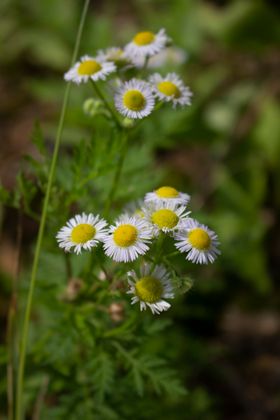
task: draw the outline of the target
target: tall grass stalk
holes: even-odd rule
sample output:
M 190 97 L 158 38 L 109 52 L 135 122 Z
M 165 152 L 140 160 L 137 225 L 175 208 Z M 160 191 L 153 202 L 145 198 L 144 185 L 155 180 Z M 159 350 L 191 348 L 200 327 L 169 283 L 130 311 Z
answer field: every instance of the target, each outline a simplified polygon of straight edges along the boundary
M 24 372 L 25 368 L 26 354 L 30 317 L 35 286 L 38 268 L 39 259 L 42 243 L 45 227 L 48 208 L 51 192 L 57 161 L 60 144 L 64 125 L 66 111 L 69 99 L 70 87 L 70 83 L 68 83 L 65 90 L 61 112 L 55 142 L 53 154 L 50 167 L 47 185 L 40 222 L 39 230 L 35 250 L 31 273 L 31 277 L 25 311 L 20 344 L 19 359 L 16 394 L 16 420 L 20 420 L 24 417 L 23 396 Z M 77 34 L 75 44 L 72 60 L 72 65 L 76 61 L 78 52 L 80 45 L 82 33 L 90 1 L 91 0 L 85 0 Z

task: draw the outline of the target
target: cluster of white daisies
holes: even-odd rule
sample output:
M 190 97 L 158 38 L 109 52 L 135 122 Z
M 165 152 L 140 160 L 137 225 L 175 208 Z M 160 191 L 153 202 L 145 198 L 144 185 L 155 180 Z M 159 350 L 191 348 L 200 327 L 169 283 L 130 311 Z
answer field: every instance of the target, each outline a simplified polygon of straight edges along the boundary
M 147 67 L 149 60 L 164 51 L 170 42 L 169 38 L 166 34 L 163 28 L 157 33 L 146 31 L 137 33 L 129 43 L 123 48 L 113 47 L 103 51 L 101 49 L 94 58 L 88 55 L 83 56 L 64 76 L 66 81 L 71 81 L 77 84 L 84 83 L 91 81 L 94 83 L 100 80 L 106 80 L 112 73 L 116 73 L 114 102 L 117 110 L 125 117 L 132 119 L 140 119 L 149 115 L 154 110 L 156 99 L 163 102 L 171 102 L 175 108 L 178 105 L 183 106 L 191 104 L 191 99 L 192 93 L 176 73 L 169 73 L 164 76 L 158 73 L 151 75 L 147 81 L 136 78 L 126 81 L 121 80 L 121 75 L 125 69 Z
M 218 246 L 219 242 L 216 234 L 206 226 L 190 217 L 186 207 L 190 199 L 189 195 L 178 191 L 174 188 L 169 186 L 163 186 L 152 192 L 146 194 L 141 207 L 128 210 L 118 218 L 114 224 L 108 227 L 108 223 L 98 215 L 88 214 L 77 215 L 69 220 L 56 236 L 59 246 L 67 252 L 73 251 L 78 254 L 84 250 L 88 251 L 102 243 L 106 255 L 117 262 L 130 262 L 145 254 L 149 251 L 152 241 L 160 235 L 167 235 L 173 238 L 178 251 L 185 254 L 187 260 L 200 264 L 213 263 L 219 253 Z M 173 297 L 170 273 L 161 265 L 155 266 L 144 264 L 139 277 L 134 271 L 128 273 L 129 289 L 128 293 L 133 294 L 132 303 L 139 302 L 141 310 L 149 306 L 154 314 L 168 309 L 171 305 L 163 299 Z

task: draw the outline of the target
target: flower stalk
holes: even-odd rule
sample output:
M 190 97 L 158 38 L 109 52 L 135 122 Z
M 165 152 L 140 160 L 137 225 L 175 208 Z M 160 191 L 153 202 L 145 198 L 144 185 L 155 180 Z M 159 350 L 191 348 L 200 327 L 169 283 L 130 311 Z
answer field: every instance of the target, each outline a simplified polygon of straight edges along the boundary
M 31 277 L 24 316 L 21 339 L 20 340 L 19 361 L 17 378 L 16 401 L 16 411 L 15 420 L 21 420 L 24 416 L 23 398 L 24 384 L 24 375 L 26 356 L 27 344 L 29 329 L 30 317 L 32 306 L 36 280 L 37 276 L 39 259 L 46 222 L 47 214 L 53 182 L 63 130 L 66 111 L 69 99 L 70 89 L 70 82 L 66 87 L 58 126 L 49 174 L 40 222 L 34 257 L 32 266 Z M 77 35 L 72 59 L 72 63 L 74 63 L 77 57 L 78 51 L 80 46 L 81 38 L 90 1 L 91 0 L 85 0 Z

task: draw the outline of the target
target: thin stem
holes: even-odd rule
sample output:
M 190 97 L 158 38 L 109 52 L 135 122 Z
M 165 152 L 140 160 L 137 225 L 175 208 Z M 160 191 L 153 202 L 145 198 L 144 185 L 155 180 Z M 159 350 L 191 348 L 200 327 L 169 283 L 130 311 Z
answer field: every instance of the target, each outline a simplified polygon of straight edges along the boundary
M 23 401 L 23 386 L 26 352 L 27 343 L 29 328 L 29 324 L 33 298 L 34 291 L 38 268 L 38 264 L 45 226 L 52 185 L 57 161 L 59 148 L 65 119 L 66 109 L 68 104 L 70 89 L 70 84 L 67 84 L 64 95 L 63 103 L 61 112 L 59 122 L 54 148 L 49 174 L 40 223 L 31 273 L 31 277 L 27 300 L 23 323 L 22 334 L 20 344 L 19 362 L 17 383 L 16 404 L 16 420 L 21 420 L 24 412 Z M 72 65 L 76 59 L 81 40 L 82 32 L 84 25 L 87 12 L 89 6 L 90 0 L 85 0 L 75 44 L 72 60 Z
M 160 232 L 156 246 L 156 253 L 152 267 L 152 271 L 154 270 L 155 266 L 159 263 L 162 251 L 164 241 L 165 237 L 165 234 L 162 232 Z
M 116 125 L 119 130 L 122 130 L 122 127 L 114 111 L 104 95 L 102 91 L 99 87 L 97 83 L 92 80 L 91 81 L 92 85 L 94 90 L 99 97 L 104 103 L 111 115 Z
M 127 133 L 123 131 L 122 130 L 123 142 L 120 153 L 112 185 L 105 206 L 104 215 L 106 218 L 108 214 L 112 204 L 119 182 L 124 162 L 127 153 L 128 137 Z
M 41 412 L 43 405 L 45 397 L 46 396 L 49 383 L 49 377 L 47 376 L 46 375 L 43 379 L 37 398 L 34 409 L 32 420 L 40 420 Z
M 16 343 L 17 327 L 16 329 L 17 322 L 16 322 L 18 294 L 18 286 L 20 270 L 21 249 L 22 239 L 22 220 L 23 214 L 22 201 L 21 199 L 20 206 L 18 212 L 17 234 L 16 247 L 17 251 L 17 255 L 15 259 L 15 265 L 14 276 L 12 276 L 12 294 L 9 307 L 7 327 L 7 344 L 8 354 L 7 377 L 7 389 L 8 411 L 8 420 L 14 420 L 14 399 L 15 391 L 14 387 L 15 383 L 14 379 L 16 360 Z
M 67 281 L 73 277 L 73 274 L 71 260 L 70 254 L 66 253 L 64 254 L 65 260 L 65 267 L 66 271 Z

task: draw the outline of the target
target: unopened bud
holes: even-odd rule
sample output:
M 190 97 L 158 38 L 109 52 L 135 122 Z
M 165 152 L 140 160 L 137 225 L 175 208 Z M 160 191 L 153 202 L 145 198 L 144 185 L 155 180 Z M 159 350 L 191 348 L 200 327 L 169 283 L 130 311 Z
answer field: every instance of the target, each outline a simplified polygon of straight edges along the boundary
M 65 300 L 70 301 L 72 301 L 76 299 L 80 293 L 84 286 L 84 283 L 82 279 L 76 278 L 71 278 L 68 283 L 66 287 L 66 289 L 63 296 Z
M 109 311 L 108 311 L 110 316 L 113 321 L 118 322 L 122 321 L 124 317 L 124 309 L 122 304 L 120 303 L 115 303 L 117 302 L 113 303 L 109 306 Z

